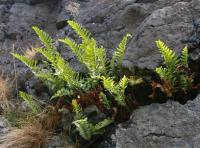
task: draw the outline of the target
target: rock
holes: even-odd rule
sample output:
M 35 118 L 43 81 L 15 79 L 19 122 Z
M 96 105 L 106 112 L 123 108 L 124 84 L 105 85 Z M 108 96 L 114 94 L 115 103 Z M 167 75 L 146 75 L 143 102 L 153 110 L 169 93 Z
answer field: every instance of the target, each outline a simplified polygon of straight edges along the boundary
M 87 116 L 92 123 L 96 123 L 106 118 L 106 115 L 99 110 L 95 105 L 90 105 L 92 106 L 87 106 L 89 107 L 84 108 L 83 112 L 85 116 Z
M 200 65 L 200 19 L 196 19 L 198 20 L 195 20 L 194 24 L 194 28 L 192 34 L 191 32 L 191 36 L 184 42 L 188 43 L 189 53 L 189 55 L 190 67 L 193 72 L 195 72 L 196 78 L 195 82 L 196 81 L 198 83 L 200 79 L 200 67 L 197 65 Z
M 134 111 L 129 121 L 126 122 L 119 125 L 112 137 L 113 141 L 116 145 L 117 148 L 141 148 L 145 147 L 164 148 L 174 147 L 178 148 L 182 148 L 199 147 L 200 143 L 200 108 L 199 110 L 200 102 L 200 94 L 196 99 L 192 101 L 188 101 L 188 103 L 184 105 L 179 104 L 178 102 L 170 101 L 164 104 L 154 104 L 147 106 L 142 107 Z
M 115 48 L 123 35 L 128 32 L 134 35 L 134 36 L 128 45 L 128 48 L 124 59 L 123 66 L 133 72 L 135 67 L 142 69 L 146 68 L 152 70 L 161 63 L 161 57 L 158 50 L 155 46 L 155 40 L 160 39 L 164 40 L 169 46 L 179 53 L 184 46 L 181 41 L 184 37 L 188 35 L 191 30 L 192 26 L 193 18 L 199 18 L 199 8 L 196 8 L 196 13 L 193 9 L 199 1 L 195 0 L 191 1 L 187 0 L 182 1 L 178 0 L 174 1 L 165 0 L 129 1 L 119 1 L 115 0 L 115 2 L 107 0 L 99 2 L 96 1 L 96 5 L 92 7 L 88 7 L 95 4 L 92 3 L 95 1 L 91 1 L 81 7 L 80 11 L 80 15 L 77 20 L 88 27 L 94 33 L 96 38 L 100 40 L 104 45 L 108 47 L 110 53 L 113 53 L 111 49 Z
M 2 137 L 9 132 L 9 126 L 8 122 L 4 117 L 0 116 L 0 140 L 1 138 Z
M 73 148 L 72 142 L 69 137 L 65 137 L 58 135 L 53 136 L 52 138 L 50 138 L 49 142 L 46 147 L 47 148 Z
M 18 51 L 22 49 L 26 49 L 28 45 L 36 46 L 40 45 L 37 38 L 31 28 L 32 25 L 36 25 L 43 29 L 55 38 L 69 36 L 74 38 L 74 34 L 66 24 L 66 20 L 70 19 L 74 19 L 83 25 L 91 31 L 100 44 L 104 45 L 108 50 L 109 58 L 111 55 L 123 36 L 127 33 L 133 34 L 133 37 L 128 44 L 126 54 L 123 63 L 123 67 L 131 72 L 136 72 L 136 69 L 147 69 L 152 71 L 157 66 L 161 64 L 162 60 L 158 50 L 155 46 L 155 40 L 161 39 L 165 42 L 179 54 L 181 50 L 185 45 L 182 40 L 192 32 L 193 24 L 193 20 L 200 18 L 200 4 L 199 0 L 135 0 L 124 1 L 118 0 L 89 0 L 85 1 L 61 0 L 60 1 L 56 0 L 24 0 L 26 1 L 19 0 L 7 1 L 1 0 L 0 3 L 3 7 L 0 11 L 0 17 L 3 17 L 3 23 L 6 28 L 0 30 L 0 46 L 6 58 L 7 62 L 2 62 L 0 57 L 0 64 L 8 74 L 13 73 L 13 70 L 7 70 L 13 68 L 12 57 L 9 53 L 13 50 L 13 43 L 15 46 L 14 50 Z M 76 60 L 74 55 L 62 45 L 59 49 L 64 56 L 76 70 L 81 70 L 80 64 Z M 20 63 L 18 68 L 23 70 L 25 66 Z M 17 64 L 22 62 L 17 61 Z

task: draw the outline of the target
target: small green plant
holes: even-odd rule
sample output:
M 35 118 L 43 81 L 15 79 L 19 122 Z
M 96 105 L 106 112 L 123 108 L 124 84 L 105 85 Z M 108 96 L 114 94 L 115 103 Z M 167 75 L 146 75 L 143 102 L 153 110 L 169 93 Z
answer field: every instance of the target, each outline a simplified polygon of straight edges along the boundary
M 81 42 L 76 42 L 70 38 L 59 39 L 59 41 L 66 44 L 72 51 L 80 62 L 87 69 L 87 73 L 81 74 L 73 69 L 70 65 L 59 53 L 54 45 L 51 37 L 46 33 L 42 30 L 37 27 L 33 27 L 33 29 L 39 37 L 45 47 L 37 48 L 33 49 L 44 56 L 43 60 L 39 62 L 34 58 L 30 58 L 25 55 L 21 55 L 16 53 L 12 53 L 13 56 L 20 60 L 24 63 L 31 69 L 35 76 L 45 81 L 47 85 L 53 93 L 52 99 L 65 97 L 69 98 L 67 101 L 74 109 L 75 114 L 74 119 L 74 123 L 79 131 L 81 136 L 86 139 L 90 139 L 92 135 L 99 133 L 106 126 L 110 124 L 113 120 L 108 118 L 102 121 L 95 125 L 89 123 L 87 117 L 83 116 L 81 105 L 78 104 L 74 97 L 83 96 L 84 99 L 84 93 L 86 94 L 85 98 L 93 96 L 94 100 L 90 102 L 98 101 L 99 97 L 101 101 L 93 104 L 98 105 L 102 103 L 106 109 L 111 110 L 114 101 L 116 102 L 115 105 L 126 106 L 125 90 L 130 80 L 125 76 L 121 79 L 118 75 L 120 71 L 123 58 L 128 40 L 131 36 L 130 34 L 126 34 L 114 52 L 111 60 L 108 60 L 104 47 L 97 45 L 97 41 L 92 37 L 89 31 L 79 24 L 73 21 L 68 21 L 69 26 L 76 32 L 81 39 Z M 33 97 L 20 91 L 20 96 L 25 100 L 33 112 L 40 111 Z M 83 98 L 79 98 L 80 100 Z M 105 95 L 110 94 L 107 96 Z
M 155 69 L 156 72 L 160 77 L 163 82 L 162 90 L 166 92 L 168 96 L 172 96 L 172 93 L 177 90 L 180 89 L 186 91 L 192 88 L 192 83 L 193 79 L 192 75 L 189 74 L 188 59 L 188 50 L 186 46 L 182 51 L 181 57 L 179 59 L 175 52 L 173 52 L 170 48 L 165 45 L 165 43 L 160 40 L 159 40 L 155 42 L 157 46 L 160 50 L 160 54 L 161 53 L 164 60 L 165 67 L 161 66 Z
M 110 118 L 104 119 L 105 120 L 101 121 L 98 123 L 94 125 L 88 121 L 88 118 L 84 118 L 84 119 L 77 120 L 72 123 L 76 126 L 76 128 L 79 132 L 82 137 L 86 140 L 90 140 L 92 136 L 98 134 L 102 134 L 102 130 L 107 126 L 111 124 L 114 121 Z
M 129 80 L 125 75 L 119 82 L 117 85 L 111 77 L 105 78 L 106 77 L 102 77 L 103 83 L 103 85 L 105 88 L 107 90 L 113 95 L 118 104 L 122 106 L 126 106 L 125 98 L 125 94 L 124 93 L 129 81 Z
M 107 60 L 106 53 L 105 49 L 101 46 L 98 46 L 96 40 L 91 37 L 91 33 L 79 24 L 73 21 L 68 21 L 68 23 L 72 28 L 80 37 L 83 41 L 79 44 L 69 38 L 59 39 L 59 41 L 64 43 L 68 45 L 76 56 L 79 61 L 87 68 L 88 72 L 84 77 L 70 67 L 69 63 L 64 60 L 60 55 L 56 48 L 53 44 L 52 38 L 46 33 L 37 27 L 33 27 L 33 29 L 39 37 L 45 47 L 39 48 L 35 48 L 34 50 L 42 54 L 47 60 L 43 60 L 42 64 L 33 59 L 31 59 L 23 55 L 20 55 L 16 53 L 11 54 L 26 64 L 33 72 L 36 76 L 44 80 L 54 93 L 53 98 L 58 98 L 62 96 L 71 96 L 75 92 L 86 92 L 90 90 L 100 84 L 101 77 L 105 77 L 109 79 L 114 81 L 118 79 L 115 73 L 116 69 L 121 67 L 121 63 L 124 55 L 126 46 L 128 39 L 131 35 L 129 34 L 125 35 L 118 47 L 115 51 L 113 55 L 111 61 Z M 115 94 L 118 98 L 115 99 L 121 104 L 119 105 L 124 105 L 122 98 L 122 91 L 120 91 L 120 95 L 116 95 L 119 91 L 117 87 L 113 87 L 111 94 Z M 109 87 L 105 87 L 106 89 Z
M 36 101 L 36 100 L 33 96 L 21 91 L 20 90 L 19 95 L 19 96 L 26 102 L 28 106 L 31 110 L 32 112 L 36 114 L 39 113 L 40 113 L 41 109 L 37 102 Z
M 78 104 L 76 100 L 72 100 L 73 109 L 75 113 L 74 120 L 73 124 L 76 126 L 76 130 L 79 131 L 80 135 L 86 140 L 90 140 L 92 136 L 92 135 L 101 134 L 102 134 L 104 128 L 113 122 L 113 119 L 109 118 L 105 119 L 94 125 L 88 121 L 88 118 L 83 115 L 81 106 Z

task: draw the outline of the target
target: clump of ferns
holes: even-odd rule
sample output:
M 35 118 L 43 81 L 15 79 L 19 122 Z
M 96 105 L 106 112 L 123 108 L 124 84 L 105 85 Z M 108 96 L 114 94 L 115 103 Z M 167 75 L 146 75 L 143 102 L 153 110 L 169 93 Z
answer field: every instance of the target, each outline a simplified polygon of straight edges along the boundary
M 106 53 L 105 49 L 101 46 L 98 46 L 96 40 L 91 37 L 91 33 L 79 24 L 73 21 L 68 21 L 68 23 L 72 28 L 80 37 L 83 41 L 81 43 L 77 43 L 70 38 L 60 39 L 59 41 L 64 43 L 70 47 L 72 51 L 77 57 L 78 60 L 87 68 L 88 72 L 86 77 L 84 77 L 73 69 L 68 62 L 65 61 L 61 56 L 54 45 L 51 37 L 47 33 L 36 27 L 32 27 L 44 45 L 44 47 L 39 48 L 35 48 L 35 50 L 43 55 L 47 59 L 42 62 L 44 66 L 38 66 L 38 62 L 36 60 L 28 58 L 27 56 L 20 55 L 16 53 L 12 53 L 14 56 L 26 64 L 34 72 L 35 76 L 45 80 L 48 86 L 55 92 L 52 98 L 58 98 L 62 96 L 71 96 L 77 92 L 87 92 L 101 83 L 100 80 L 104 84 L 104 88 L 108 90 L 112 94 L 113 94 L 115 99 L 119 105 L 125 106 L 125 99 L 124 92 L 129 80 L 125 75 L 121 80 L 115 75 L 115 71 L 121 66 L 122 61 L 125 51 L 128 38 L 132 36 L 129 34 L 125 35 L 122 40 L 118 47 L 115 51 L 110 61 L 107 60 Z M 115 80 L 120 81 L 119 84 Z
M 82 108 L 77 102 L 77 100 L 72 100 L 73 110 L 75 114 L 73 123 L 76 127 L 77 131 L 79 131 L 80 136 L 86 140 L 90 140 L 94 134 L 95 135 L 102 134 L 105 129 L 105 127 L 106 127 L 112 123 L 114 122 L 113 118 L 107 118 L 95 124 L 91 123 L 87 117 L 82 113 Z
M 153 88 L 155 88 L 159 87 L 162 91 L 166 93 L 168 97 L 172 97 L 174 93 L 181 90 L 182 91 L 186 93 L 187 92 L 192 89 L 193 76 L 194 76 L 190 71 L 188 64 L 188 50 L 186 46 L 182 51 L 180 58 L 176 54 L 175 52 L 165 45 L 165 43 L 160 40 L 159 40 L 155 42 L 157 43 L 156 44 L 159 49 L 161 54 L 164 59 L 164 66 L 157 67 L 155 71 L 160 77 L 162 82 L 160 84 L 153 82 L 152 84 Z
M 34 48 L 37 52 L 42 54 L 46 58 L 40 63 L 34 59 L 31 59 L 24 55 L 21 55 L 16 53 L 12 53 L 13 56 L 20 60 L 28 66 L 37 77 L 44 80 L 49 87 L 54 93 L 51 99 L 59 99 L 64 97 L 68 104 L 71 105 L 74 98 L 79 99 L 80 102 L 90 102 L 92 98 L 94 103 L 98 107 L 103 105 L 108 110 L 113 110 L 113 104 L 115 108 L 120 107 L 127 108 L 126 98 L 125 94 L 125 90 L 128 84 L 131 81 L 128 77 L 124 76 L 120 78 L 116 75 L 116 71 L 120 69 L 128 40 L 132 36 L 129 34 L 125 35 L 117 48 L 114 52 L 110 61 L 106 56 L 106 50 L 102 46 L 98 46 L 96 40 L 92 37 L 90 32 L 79 24 L 73 21 L 68 21 L 68 23 L 71 27 L 80 37 L 82 41 L 78 43 L 73 40 L 69 38 L 59 39 L 59 41 L 66 44 L 72 51 L 80 62 L 82 64 L 86 67 L 87 73 L 83 76 L 72 68 L 69 63 L 65 60 L 61 56 L 54 45 L 51 37 L 46 33 L 37 27 L 33 27 L 33 29 L 39 37 L 42 42 L 44 46 L 40 48 Z M 87 122 L 87 119 L 84 119 L 84 122 Z M 96 101 L 94 98 L 95 95 Z

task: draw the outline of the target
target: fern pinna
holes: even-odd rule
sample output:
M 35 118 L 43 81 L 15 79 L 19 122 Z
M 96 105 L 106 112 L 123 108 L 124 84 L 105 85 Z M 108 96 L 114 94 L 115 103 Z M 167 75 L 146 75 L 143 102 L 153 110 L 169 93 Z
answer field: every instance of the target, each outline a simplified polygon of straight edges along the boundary
M 160 52 L 164 60 L 165 67 L 161 66 L 156 68 L 156 71 L 157 73 L 163 81 L 165 86 L 166 86 L 172 91 L 176 91 L 177 89 L 181 89 L 185 91 L 189 89 L 191 89 L 192 85 L 192 74 L 191 76 L 189 72 L 188 61 L 188 50 L 186 46 L 182 51 L 181 57 L 180 58 L 176 55 L 177 54 L 170 49 L 170 48 L 165 45 L 165 43 L 160 40 L 159 40 L 155 42 L 157 46 L 160 50 Z M 172 94 L 171 92 L 167 92 L 168 96 L 171 96 Z M 166 90 L 168 89 L 164 89 L 162 90 Z M 165 88 L 164 86 L 163 88 Z

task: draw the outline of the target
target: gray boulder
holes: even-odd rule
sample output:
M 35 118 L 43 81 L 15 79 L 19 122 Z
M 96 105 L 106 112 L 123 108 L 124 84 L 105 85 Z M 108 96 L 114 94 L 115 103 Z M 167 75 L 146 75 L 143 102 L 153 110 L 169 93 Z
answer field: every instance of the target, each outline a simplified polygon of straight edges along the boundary
M 190 101 L 184 105 L 179 104 L 178 102 L 170 101 L 164 104 L 153 104 L 149 106 L 145 106 L 138 109 L 134 111 L 129 121 L 120 125 L 116 130 L 116 133 L 112 135 L 113 141 L 117 148 L 147 148 L 151 147 L 156 148 L 167 148 L 171 147 L 176 148 L 198 148 L 200 145 L 200 94 L 194 101 Z
M 88 27 L 95 35 L 97 39 L 108 48 L 110 54 L 120 41 L 120 39 L 125 33 L 129 33 L 133 34 L 133 37 L 129 44 L 123 64 L 123 66 L 133 72 L 135 67 L 142 69 L 146 68 L 152 70 L 161 63 L 161 57 L 158 50 L 155 46 L 155 40 L 160 39 L 164 41 L 179 54 L 181 50 L 185 45 L 181 41 L 190 33 L 193 25 L 193 20 L 197 19 L 200 15 L 200 1 L 196 0 L 173 0 L 175 1 L 167 0 L 149 0 L 143 1 L 137 0 L 125 1 L 121 1 L 115 0 L 115 2 L 107 0 L 101 1 L 92 0 L 82 6 L 80 10 L 80 14 L 77 20 Z

